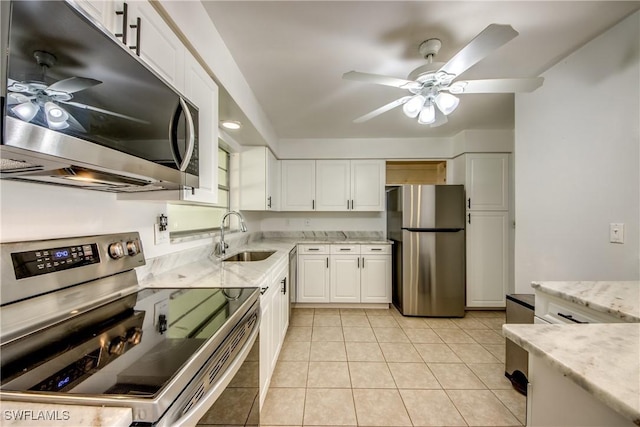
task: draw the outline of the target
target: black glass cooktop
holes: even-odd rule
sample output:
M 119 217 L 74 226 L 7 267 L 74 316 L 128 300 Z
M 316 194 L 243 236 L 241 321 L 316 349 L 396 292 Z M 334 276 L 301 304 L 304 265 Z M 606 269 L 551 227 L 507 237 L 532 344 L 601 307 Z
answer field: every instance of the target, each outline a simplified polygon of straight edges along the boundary
M 48 360 L 27 360 L 20 370 L 26 374 L 17 376 L 2 385 L 3 390 L 60 392 L 87 394 L 114 394 L 134 396 L 153 396 L 179 372 L 185 368 L 206 343 L 208 352 L 213 342 L 221 342 L 230 329 L 229 321 L 240 309 L 247 310 L 252 301 L 258 301 L 259 291 L 255 288 L 191 288 L 149 288 L 137 292 L 136 304 L 117 318 L 104 319 L 99 323 L 69 336 L 62 352 L 48 351 L 46 347 L 37 353 L 51 355 Z M 188 368 L 192 371 L 200 368 L 195 366 Z

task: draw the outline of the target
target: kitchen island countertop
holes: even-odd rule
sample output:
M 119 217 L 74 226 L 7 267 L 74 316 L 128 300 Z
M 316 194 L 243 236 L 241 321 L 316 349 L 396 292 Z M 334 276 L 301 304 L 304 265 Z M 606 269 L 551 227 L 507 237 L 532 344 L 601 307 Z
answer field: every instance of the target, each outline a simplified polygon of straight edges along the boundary
M 503 335 L 522 347 L 533 355 L 539 356 L 547 363 L 602 402 L 637 425 L 640 425 L 640 323 L 618 323 L 614 324 L 581 324 L 577 325 L 557 324 L 542 325 L 538 324 L 503 324 Z
M 615 316 L 626 322 L 640 322 L 640 281 L 534 281 L 531 285 L 534 289 L 595 310 Z

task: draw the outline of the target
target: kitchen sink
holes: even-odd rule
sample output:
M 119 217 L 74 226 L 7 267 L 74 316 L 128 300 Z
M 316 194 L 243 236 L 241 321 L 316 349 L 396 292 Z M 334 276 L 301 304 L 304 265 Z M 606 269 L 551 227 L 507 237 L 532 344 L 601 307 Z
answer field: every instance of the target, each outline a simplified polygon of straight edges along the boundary
M 261 261 L 266 259 L 275 253 L 275 251 L 243 251 L 245 252 L 240 252 L 236 254 L 223 259 L 223 262 L 242 262 L 257 261 Z

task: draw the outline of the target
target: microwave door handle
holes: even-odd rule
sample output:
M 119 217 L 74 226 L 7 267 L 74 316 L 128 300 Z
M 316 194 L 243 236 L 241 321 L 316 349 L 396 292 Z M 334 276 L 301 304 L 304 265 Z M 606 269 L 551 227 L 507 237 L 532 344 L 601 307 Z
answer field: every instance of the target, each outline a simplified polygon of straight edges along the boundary
M 195 143 L 195 130 L 193 120 L 188 107 L 184 99 L 180 98 L 178 107 L 176 109 L 170 125 L 171 152 L 175 163 L 181 172 L 185 171 L 192 157 Z M 181 114 L 184 114 L 187 127 L 187 146 L 184 158 L 180 155 L 178 144 L 178 124 Z
M 193 153 L 195 145 L 195 129 L 193 117 L 189 108 L 185 100 L 180 97 L 180 102 L 182 106 L 183 113 L 184 113 L 187 124 L 188 139 L 187 150 L 183 162 L 180 166 L 180 171 L 185 171 L 190 163 Z

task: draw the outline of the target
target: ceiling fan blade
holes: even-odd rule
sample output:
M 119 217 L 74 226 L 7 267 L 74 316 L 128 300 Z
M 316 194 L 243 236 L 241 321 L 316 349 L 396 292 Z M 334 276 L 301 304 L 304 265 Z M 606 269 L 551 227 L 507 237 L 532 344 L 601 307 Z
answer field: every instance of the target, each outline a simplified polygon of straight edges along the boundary
M 143 124 L 150 124 L 149 122 L 129 116 L 122 114 L 103 109 L 96 107 L 80 103 L 75 102 L 63 101 L 59 101 L 59 102 L 79 108 L 98 112 L 110 115 Z
M 352 71 L 343 74 L 343 79 L 358 81 L 362 82 L 408 89 L 415 86 L 420 87 L 420 84 L 414 81 L 406 80 L 388 76 Z
M 435 121 L 429 125 L 431 126 L 429 127 L 437 127 L 445 124 L 449 121 L 448 120 L 447 116 L 438 109 L 440 108 L 435 108 Z
M 44 90 L 49 91 L 49 90 L 53 91 L 71 93 L 78 92 L 102 83 L 101 81 L 89 78 L 77 77 L 72 77 L 56 82 L 49 86 Z
M 35 98 L 35 96 L 27 96 L 21 93 L 15 92 L 8 92 L 7 95 L 7 105 L 21 104 L 29 101 Z
M 532 92 L 542 85 L 544 77 L 538 77 L 536 78 L 521 78 L 499 79 L 490 79 L 463 81 L 455 81 L 449 88 L 450 92 L 458 94 L 477 93 L 517 93 Z
M 401 105 L 407 102 L 413 96 L 405 96 L 389 103 L 358 118 L 353 121 L 355 123 L 361 123 L 369 120 L 396 107 Z
M 458 76 L 478 62 L 487 56 L 492 52 L 517 36 L 518 32 L 513 29 L 510 25 L 491 24 L 482 31 L 443 66 L 439 71 L 443 71 L 450 75 Z

